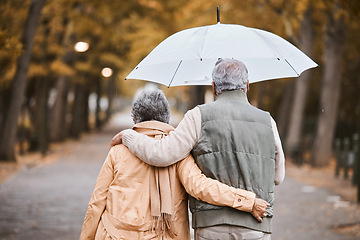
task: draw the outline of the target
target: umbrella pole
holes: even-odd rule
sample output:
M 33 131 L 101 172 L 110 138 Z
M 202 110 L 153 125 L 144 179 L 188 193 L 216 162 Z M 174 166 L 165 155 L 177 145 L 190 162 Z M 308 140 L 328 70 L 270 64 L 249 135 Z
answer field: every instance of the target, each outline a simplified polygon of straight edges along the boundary
M 220 23 L 220 13 L 219 6 L 217 6 L 217 23 Z

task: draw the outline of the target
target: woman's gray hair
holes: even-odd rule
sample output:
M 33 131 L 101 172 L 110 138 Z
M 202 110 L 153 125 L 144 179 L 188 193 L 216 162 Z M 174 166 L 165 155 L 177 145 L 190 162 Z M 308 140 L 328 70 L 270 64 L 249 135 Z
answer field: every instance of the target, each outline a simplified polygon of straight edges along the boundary
M 223 91 L 238 90 L 242 89 L 245 93 L 247 91 L 248 71 L 244 63 L 238 60 L 234 59 L 219 59 L 216 63 L 212 73 L 213 83 L 214 81 L 216 93 L 219 94 Z
M 141 93 L 137 98 L 133 105 L 132 109 L 131 114 L 134 119 L 135 123 L 138 123 L 146 121 L 155 120 L 166 123 L 169 123 L 170 117 L 170 109 L 169 104 L 164 94 L 159 88 L 155 90 L 146 90 Z

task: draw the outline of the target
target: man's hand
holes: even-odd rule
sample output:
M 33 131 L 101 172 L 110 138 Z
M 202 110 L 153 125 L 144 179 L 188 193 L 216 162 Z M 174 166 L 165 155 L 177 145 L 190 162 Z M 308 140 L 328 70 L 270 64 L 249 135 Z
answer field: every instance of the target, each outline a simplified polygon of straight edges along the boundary
M 256 198 L 255 201 L 253 208 L 251 212 L 252 215 L 261 223 L 262 223 L 262 217 L 266 217 L 266 211 L 268 207 L 271 205 L 267 202 L 259 198 Z
M 122 143 L 122 131 L 120 132 L 114 136 L 110 143 L 110 148 L 116 145 L 118 145 Z

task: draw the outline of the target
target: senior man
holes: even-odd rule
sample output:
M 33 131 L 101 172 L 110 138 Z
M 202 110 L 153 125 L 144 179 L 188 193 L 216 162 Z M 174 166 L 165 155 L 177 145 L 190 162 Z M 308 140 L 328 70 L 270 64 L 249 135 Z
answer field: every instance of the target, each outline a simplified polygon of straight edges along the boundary
M 158 166 L 168 166 L 185 157 L 191 151 L 199 167 L 207 176 L 232 186 L 254 192 L 256 196 L 265 200 L 270 203 L 262 223 L 258 222 L 248 213 L 242 212 L 226 207 L 215 206 L 192 198 L 190 200 L 190 208 L 193 215 L 193 227 L 195 231 L 195 239 L 271 239 L 274 196 L 274 186 L 280 184 L 283 180 L 285 175 L 284 156 L 276 124 L 268 112 L 263 111 L 249 104 L 246 93 L 249 89 L 248 72 L 246 66 L 240 61 L 233 59 L 220 59 L 216 64 L 212 74 L 213 82 L 213 92 L 216 99 L 214 102 L 198 106 L 187 112 L 177 128 L 166 137 L 160 140 L 154 140 L 131 130 L 126 130 L 114 137 L 112 145 L 119 143 L 122 136 L 122 141 L 135 155 L 148 164 Z

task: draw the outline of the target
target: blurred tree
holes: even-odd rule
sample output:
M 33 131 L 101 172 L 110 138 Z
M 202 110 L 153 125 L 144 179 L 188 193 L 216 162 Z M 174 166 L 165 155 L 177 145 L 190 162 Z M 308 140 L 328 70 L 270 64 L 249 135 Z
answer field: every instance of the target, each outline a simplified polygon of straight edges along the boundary
M 278 130 L 282 140 L 286 140 L 286 136 L 288 132 L 289 114 L 288 114 L 291 110 L 293 105 L 293 101 L 294 91 L 295 85 L 293 81 L 289 81 L 285 86 L 283 86 L 284 89 L 281 102 L 279 105 L 278 111 L 277 124 Z M 286 153 L 286 148 L 285 151 Z
M 130 29 L 120 29 L 121 23 L 129 18 L 131 14 L 141 15 L 144 11 L 138 1 L 131 1 L 126 4 L 115 1 L 108 1 L 109 5 L 93 1 L 60 0 L 58 1 L 50 1 L 45 5 L 41 22 L 42 30 L 36 32 L 34 47 L 36 51 L 30 64 L 28 77 L 32 84 L 27 89 L 25 110 L 23 116 L 23 121 L 32 134 L 32 141 L 34 149 L 38 148 L 45 141 L 40 141 L 48 136 L 46 120 L 48 100 L 51 107 L 51 140 L 64 140 L 70 128 L 78 127 L 79 132 L 89 130 L 88 115 L 89 113 L 87 99 L 90 93 L 95 90 L 97 81 L 101 79 L 100 70 L 105 66 L 100 66 L 99 61 L 105 65 L 110 64 L 118 73 L 127 63 L 120 56 L 125 55 L 129 48 L 124 37 Z M 19 24 L 19 19 L 12 16 L 22 16 L 24 5 L 23 1 L 7 1 L 0 4 L 1 17 L 0 33 L 0 41 L 6 45 L 0 49 L 1 54 L 0 59 L 4 67 L 0 71 L 0 88 L 1 94 L 0 113 L 1 140 L 9 138 L 9 133 L 5 130 L 4 117 L 9 115 L 6 110 L 13 115 L 16 109 L 7 107 L 10 97 L 14 98 L 14 94 L 8 91 L 10 84 L 21 86 L 11 80 L 15 72 L 15 65 L 16 56 L 22 53 L 20 38 L 23 24 Z M 85 61 L 79 54 L 75 54 L 73 47 L 76 39 L 86 39 L 92 46 L 92 51 L 88 52 Z M 75 103 L 68 97 L 70 92 L 75 93 Z M 7 145 L 1 144 L 2 149 L 7 149 L 13 152 Z M 56 85 L 51 81 L 57 77 Z M 99 92 L 98 98 L 102 97 L 103 92 Z M 122 11 L 113 11 L 114 7 Z M 17 125 L 18 120 L 12 122 Z M 50 92 L 52 97 L 48 99 Z M 80 107 L 81 111 L 75 111 Z M 9 156 L 3 156 L 6 160 Z M 73 107 L 71 112 L 69 106 Z
M 233 23 L 267 30 L 284 37 L 310 55 L 312 42 L 313 47 L 312 56 L 322 67 L 330 61 L 320 58 L 330 55 L 323 40 L 323 26 L 332 10 L 335 22 L 344 15 L 345 36 L 343 70 L 340 90 L 343 97 L 339 100 L 338 129 L 334 134 L 344 136 L 353 132 L 359 116 L 356 106 L 360 109 L 360 101 L 357 93 L 360 88 L 357 84 L 360 46 L 356 34 L 359 30 L 359 2 L 348 0 L 338 0 L 342 8 L 338 11 L 333 11 L 336 0 L 315 2 L 307 0 L 273 0 L 243 1 L 227 0 L 223 1 L 209 0 L 190 1 L 138 0 L 125 2 L 113 0 L 100 1 L 92 0 L 59 0 L 47 1 L 43 9 L 39 27 L 35 36 L 32 58 L 29 67 L 27 88 L 19 124 L 30 133 L 35 149 L 40 147 L 40 135 L 44 139 L 49 135 L 52 140 L 62 141 L 71 135 L 78 137 L 83 132 L 95 126 L 94 116 L 89 117 L 88 99 L 90 94 L 97 97 L 98 107 L 96 115 L 99 127 L 108 119 L 114 95 L 132 97 L 139 86 L 147 83 L 143 81 L 121 81 L 154 47 L 171 34 L 187 28 L 208 25 L 216 23 L 216 6 L 220 5 L 221 23 Z M 265 110 L 270 111 L 276 120 L 283 139 L 287 136 L 288 142 L 301 142 L 305 134 L 315 135 L 315 120 L 318 110 L 320 91 L 324 89 L 320 84 L 322 73 L 317 71 L 304 72 L 299 79 L 290 80 L 286 79 L 252 84 L 249 93 L 250 102 Z M 0 140 L 4 139 L 4 122 L 9 108 L 10 98 L 14 96 L 9 89 L 14 80 L 17 58 L 24 52 L 21 37 L 31 1 L 12 0 L 0 2 L 0 98 Z M 192 87 L 166 88 L 167 96 L 188 102 L 188 109 L 203 102 L 203 87 Z M 74 44 L 78 41 L 87 41 L 91 47 L 84 53 L 75 53 Z M 101 75 L 101 70 L 105 67 L 111 67 L 114 72 L 113 77 L 105 79 Z M 108 99 L 110 108 L 104 112 L 100 107 L 100 98 Z M 110 93 L 116 80 L 117 90 Z M 186 105 L 178 103 L 182 110 L 186 110 Z M 302 78 L 312 74 L 311 81 Z M 50 128 L 46 130 L 46 119 L 50 124 Z
M 38 20 L 40 16 L 41 10 L 46 0 L 33 0 L 31 4 L 29 12 L 25 26 L 22 42 L 25 48 L 23 54 L 19 57 L 17 67 L 16 73 L 12 84 L 11 91 L 11 97 L 9 109 L 12 110 L 7 112 L 5 121 L 3 134 L 1 139 L 0 152 L 0 159 L 2 160 L 15 161 L 16 159 L 14 150 L 16 138 L 17 126 L 17 120 L 19 116 L 22 104 L 26 86 L 26 82 L 27 74 L 31 56 L 33 41 L 38 23 Z
M 324 49 L 323 53 L 324 63 L 324 70 L 322 78 L 322 82 L 320 102 L 320 111 L 317 125 L 317 129 L 312 152 L 312 165 L 319 167 L 327 165 L 330 161 L 332 157 L 332 144 L 334 135 L 341 89 L 341 68 L 343 56 L 343 45 L 345 38 L 345 7 L 340 0 L 336 0 L 332 1 L 324 1 L 324 6 L 327 18 L 327 22 L 325 26 L 324 35 Z
M 50 111 L 50 115 L 49 138 L 53 141 L 63 141 L 67 136 L 66 125 L 66 121 L 68 102 L 68 94 L 70 89 L 71 77 L 74 76 L 74 70 L 72 66 L 75 60 L 74 43 L 75 45 L 74 25 L 74 21 L 70 19 L 71 12 L 74 3 L 69 1 L 60 6 L 54 7 L 62 18 L 58 19 L 59 29 L 56 33 L 57 39 L 54 39 L 54 44 L 61 46 L 61 52 L 57 55 L 57 59 L 52 63 L 52 69 L 56 74 L 57 77 L 54 90 L 56 93 L 55 101 Z
M 136 25 L 136 22 L 127 28 L 123 28 L 123 22 L 126 22 L 133 14 L 138 15 L 143 12 L 143 8 L 135 1 L 123 3 L 116 1 L 109 1 L 105 4 L 95 1 L 74 1 L 68 0 L 67 5 L 63 13 L 64 18 L 63 23 L 65 32 L 63 39 L 63 54 L 58 61 L 73 71 L 60 75 L 56 83 L 57 97 L 55 104 L 52 110 L 52 119 L 51 135 L 53 140 L 62 141 L 67 137 L 68 132 L 62 129 L 71 129 L 70 132 L 73 137 L 78 137 L 81 133 L 89 128 L 89 124 L 87 121 L 89 113 L 87 105 L 87 101 L 81 100 L 81 104 L 78 99 L 87 99 L 92 92 L 96 92 L 97 100 L 95 115 L 96 122 L 96 126 L 99 127 L 103 124 L 99 105 L 100 99 L 105 92 L 106 87 L 102 85 L 107 83 L 101 78 L 101 69 L 104 67 L 110 67 L 116 72 L 126 67 L 126 54 L 129 50 L 126 35 L 131 29 L 132 25 Z M 89 50 L 83 53 L 76 53 L 74 50 L 74 44 L 78 41 L 86 41 L 90 46 Z M 68 103 L 68 92 L 74 93 L 74 99 L 70 105 Z M 70 120 L 67 124 L 66 116 L 71 116 Z M 79 114 L 79 109 L 84 109 L 83 113 Z M 76 79 L 74 74 L 71 72 L 76 72 Z M 71 112 L 69 106 L 73 107 Z M 115 74 L 113 82 L 117 76 Z M 108 98 L 110 102 L 112 98 Z
M 332 1 L 322 1 L 321 9 L 326 17 L 327 23 L 324 30 L 323 43 L 324 50 L 323 52 L 324 66 L 322 77 L 322 82 L 320 100 L 320 111 L 317 125 L 315 142 L 313 147 L 312 162 L 313 166 L 322 166 L 327 165 L 332 157 L 332 143 L 335 136 L 340 137 L 350 137 L 357 130 L 356 125 L 358 118 L 356 110 L 359 105 L 359 99 L 352 92 L 358 92 L 359 86 L 355 80 L 359 75 L 358 71 L 353 72 L 354 67 L 357 63 L 359 58 L 359 50 L 358 37 L 354 37 L 354 32 L 358 31 L 359 27 L 358 22 L 360 15 L 360 4 L 358 1 L 344 0 Z M 336 125 L 339 131 L 335 132 Z M 342 88 L 347 85 L 347 88 Z
M 19 1 L 11 1 L 1 1 L 0 4 L 0 74 L 0 129 L 3 129 L 6 113 L 8 110 L 10 99 L 10 93 L 9 88 L 16 70 L 16 61 L 23 51 L 23 46 L 21 42 L 21 30 L 23 33 L 23 28 L 19 29 L 25 22 L 26 15 L 28 10 L 29 2 Z M 2 137 L 2 131 L 0 131 L 0 140 Z M 16 12 L 19 14 L 12 14 Z
M 111 114 L 112 116 L 113 108 L 113 101 L 116 95 L 116 81 L 115 83 L 117 72 L 113 72 L 111 76 L 109 77 L 107 86 L 106 93 L 108 97 L 108 107 L 106 113 L 106 121 L 110 120 Z
M 49 18 L 43 18 L 41 22 L 40 28 L 44 34 L 37 34 L 43 37 L 42 41 L 41 48 L 33 54 L 33 58 L 32 63 L 36 62 L 41 70 L 37 74 L 37 76 L 30 76 L 36 74 L 32 73 L 31 75 L 29 70 L 29 81 L 33 80 L 35 82 L 33 85 L 35 89 L 32 92 L 34 95 L 28 98 L 35 100 L 35 107 L 33 107 L 34 112 L 32 122 L 34 124 L 32 137 L 30 145 L 30 150 L 40 150 L 42 154 L 46 153 L 48 149 L 48 104 L 47 106 L 50 84 L 51 76 L 50 72 L 46 70 L 49 66 L 48 61 L 51 55 L 48 52 L 48 47 L 49 43 L 48 41 L 50 29 L 49 22 Z M 38 61 L 35 60 L 35 55 L 40 55 Z
M 360 2 L 351 1 L 350 3 L 357 5 L 351 7 L 351 13 L 347 26 L 346 39 L 344 45 L 344 59 L 342 67 L 343 69 L 343 79 L 341 83 L 341 96 L 340 101 L 336 134 L 336 138 L 350 137 L 355 131 L 360 132 L 359 129 L 354 129 L 355 126 L 359 125 L 360 121 L 360 75 L 358 70 L 360 67 L 360 50 L 360 42 L 358 39 L 358 33 L 360 30 L 359 17 L 360 19 Z
M 312 71 L 305 71 L 298 79 L 294 79 L 295 83 L 294 98 L 291 110 L 285 147 L 287 152 L 290 153 L 293 151 L 300 152 L 301 142 L 301 137 L 304 116 L 307 97 L 307 93 L 308 83 L 312 76 Z M 311 2 L 309 2 L 304 13 L 301 21 L 300 32 L 299 46 L 302 51 L 310 57 L 312 57 L 312 49 L 314 42 L 314 33 L 312 19 L 312 7 Z

